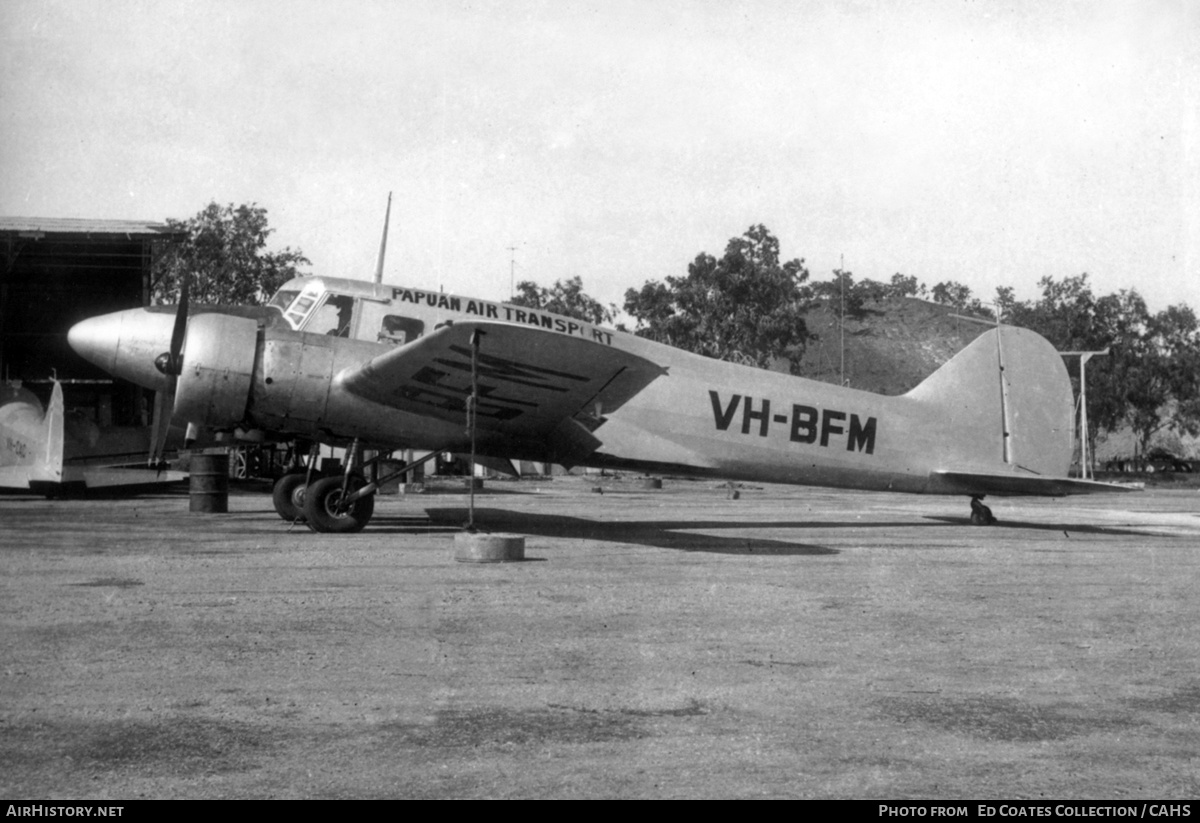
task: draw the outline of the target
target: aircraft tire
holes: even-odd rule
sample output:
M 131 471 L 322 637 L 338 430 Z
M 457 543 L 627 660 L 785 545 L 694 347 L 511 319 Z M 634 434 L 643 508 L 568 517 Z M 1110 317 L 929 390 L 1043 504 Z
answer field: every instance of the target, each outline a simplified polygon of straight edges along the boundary
M 304 498 L 304 507 L 307 523 L 314 531 L 322 533 L 351 533 L 361 531 L 371 519 L 376 498 L 372 494 L 355 501 L 348 510 L 339 513 L 338 509 L 342 494 L 343 477 L 328 477 L 315 482 L 307 488 Z M 351 476 L 347 490 L 354 491 L 366 484 L 361 477 Z
M 274 506 L 276 511 L 282 519 L 288 522 L 301 522 L 305 521 L 304 502 L 305 490 L 307 475 L 303 472 L 286 474 L 274 484 L 272 497 Z

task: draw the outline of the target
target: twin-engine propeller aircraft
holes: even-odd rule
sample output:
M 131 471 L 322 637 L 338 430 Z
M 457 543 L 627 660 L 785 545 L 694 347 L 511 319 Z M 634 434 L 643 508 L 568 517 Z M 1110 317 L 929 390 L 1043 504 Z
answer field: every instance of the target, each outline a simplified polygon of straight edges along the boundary
M 70 345 L 93 364 L 148 388 L 174 393 L 174 418 L 218 430 L 256 430 L 388 454 L 400 448 L 463 453 L 471 450 L 485 466 L 509 465 L 510 459 L 716 478 L 968 497 L 974 524 L 995 522 L 981 498 L 991 495 L 1060 495 L 1123 490 L 1118 486 L 1067 478 L 1073 447 L 1073 396 L 1067 372 L 1056 349 L 1034 332 L 1004 325 L 986 332 L 907 395 L 888 397 L 706 358 L 642 338 L 543 311 L 424 290 L 312 276 L 289 281 L 264 308 L 188 314 L 186 294 L 173 315 L 166 309 L 134 309 L 85 320 L 70 330 Z M 277 509 L 288 520 L 302 513 L 315 531 L 357 531 L 369 522 L 379 481 L 368 484 L 350 458 L 341 477 L 286 476 L 276 488 Z

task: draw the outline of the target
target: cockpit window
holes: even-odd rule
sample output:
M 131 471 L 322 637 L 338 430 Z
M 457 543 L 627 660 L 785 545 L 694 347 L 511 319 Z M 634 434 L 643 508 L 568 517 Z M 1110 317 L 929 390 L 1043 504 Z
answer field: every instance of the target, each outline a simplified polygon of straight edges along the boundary
M 282 313 L 287 309 L 294 299 L 300 292 L 295 290 L 279 290 L 266 305 L 277 308 Z
M 329 293 L 318 286 L 299 291 L 279 291 L 268 304 L 280 310 L 284 318 L 293 330 L 302 330 L 313 333 L 345 337 L 351 336 L 355 299 L 349 295 Z
M 285 318 L 293 330 L 297 330 L 301 328 L 310 313 L 322 295 L 320 290 L 300 292 L 282 311 Z M 276 305 L 276 299 L 272 299 L 271 304 Z M 291 294 L 296 295 L 293 291 Z

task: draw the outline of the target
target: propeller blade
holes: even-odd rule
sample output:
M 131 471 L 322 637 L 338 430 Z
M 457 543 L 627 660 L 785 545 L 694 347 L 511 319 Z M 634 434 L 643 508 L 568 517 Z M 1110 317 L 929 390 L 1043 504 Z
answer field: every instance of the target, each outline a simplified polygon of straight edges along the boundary
M 157 391 L 154 398 L 153 415 L 151 423 L 149 465 L 156 466 L 161 463 L 170 423 L 175 380 L 172 375 L 167 389 Z
M 189 303 L 190 277 L 185 272 L 182 285 L 171 337 L 169 352 L 156 359 L 155 366 L 167 376 L 167 387 L 155 393 L 153 416 L 151 430 L 149 462 L 152 466 L 161 463 L 172 416 L 177 379 L 182 370 L 182 361 L 181 356 L 187 325 Z
M 172 334 L 169 353 L 173 374 L 178 375 L 181 370 L 182 362 L 180 358 L 187 326 L 188 309 L 190 285 L 190 276 L 185 273 L 183 281 Z

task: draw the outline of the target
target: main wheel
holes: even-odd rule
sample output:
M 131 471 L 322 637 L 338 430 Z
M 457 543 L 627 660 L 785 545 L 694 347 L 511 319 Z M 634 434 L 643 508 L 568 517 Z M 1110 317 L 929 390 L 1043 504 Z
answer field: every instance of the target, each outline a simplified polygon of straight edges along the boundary
M 329 533 L 348 533 L 360 531 L 367 525 L 373 513 L 375 499 L 373 494 L 357 499 L 347 507 L 341 506 L 343 477 L 328 477 L 315 482 L 308 487 L 304 496 L 304 510 L 308 524 L 314 531 Z M 365 485 L 363 478 L 352 476 L 347 485 L 347 492 L 353 492 Z
M 305 521 L 304 502 L 307 476 L 305 472 L 287 474 L 282 477 L 273 485 L 273 503 L 276 511 L 283 520 L 290 522 Z

